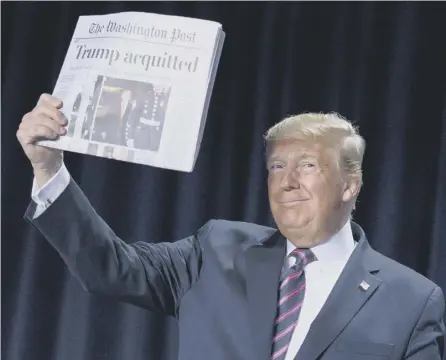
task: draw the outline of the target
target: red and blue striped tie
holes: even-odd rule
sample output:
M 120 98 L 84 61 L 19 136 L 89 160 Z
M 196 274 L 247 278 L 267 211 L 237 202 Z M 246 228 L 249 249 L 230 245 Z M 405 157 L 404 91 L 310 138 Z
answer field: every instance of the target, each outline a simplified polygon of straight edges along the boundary
M 304 298 L 306 283 L 304 269 L 307 264 L 318 259 L 316 257 L 310 249 L 295 249 L 290 253 L 289 257 L 295 257 L 296 263 L 290 268 L 286 263 L 282 271 L 279 292 L 279 300 L 277 308 L 277 315 L 274 326 L 274 333 L 271 360 L 281 360 L 285 359 L 293 331 L 297 324 L 301 308 Z

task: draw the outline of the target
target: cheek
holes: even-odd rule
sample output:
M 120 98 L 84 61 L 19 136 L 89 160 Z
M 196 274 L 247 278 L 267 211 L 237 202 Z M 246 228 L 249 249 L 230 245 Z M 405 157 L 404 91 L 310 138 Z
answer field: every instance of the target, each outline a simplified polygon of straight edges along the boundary
M 268 193 L 268 195 L 271 200 L 271 197 L 273 193 L 273 189 L 269 180 L 268 181 L 267 187 Z
M 278 179 L 278 176 L 274 176 L 270 175 L 268 178 L 267 182 L 268 188 L 268 192 L 270 196 L 276 194 L 280 189 L 280 179 Z
M 333 191 L 329 189 L 328 184 L 324 181 L 315 181 L 307 184 L 306 188 L 308 192 L 311 196 L 312 201 L 310 201 L 308 205 L 313 209 L 320 211 L 330 203 L 333 201 L 333 197 L 334 193 Z
M 335 186 L 328 186 L 328 184 L 320 187 L 317 191 L 317 202 L 318 206 L 321 211 L 330 210 L 337 207 L 342 201 L 343 192 L 341 187 Z

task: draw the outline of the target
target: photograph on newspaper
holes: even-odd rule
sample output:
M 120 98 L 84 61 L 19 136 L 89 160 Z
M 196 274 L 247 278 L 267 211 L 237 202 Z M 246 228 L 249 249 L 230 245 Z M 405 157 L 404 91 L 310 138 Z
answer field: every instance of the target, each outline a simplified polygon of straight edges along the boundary
M 73 94 L 69 107 L 64 109 L 65 116 L 69 119 L 67 137 L 71 137 L 70 148 L 77 148 L 81 145 L 87 146 L 85 153 L 115 159 L 120 158 L 125 161 L 134 161 L 134 151 L 129 150 L 158 152 L 161 143 L 171 89 L 171 85 L 159 79 L 147 80 L 135 80 L 127 78 L 98 74 L 89 78 L 77 92 Z M 123 153 L 127 153 L 126 158 L 121 158 Z M 127 149 L 119 149 L 123 146 Z

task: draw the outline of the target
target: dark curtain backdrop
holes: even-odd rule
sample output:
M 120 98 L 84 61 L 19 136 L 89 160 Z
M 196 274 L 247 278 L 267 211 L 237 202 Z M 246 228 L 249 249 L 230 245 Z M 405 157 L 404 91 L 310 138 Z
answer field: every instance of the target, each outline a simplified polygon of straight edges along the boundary
M 98 211 L 125 241 L 172 241 L 190 234 L 211 217 L 272 224 L 267 199 L 262 136 L 268 127 L 286 115 L 308 111 L 336 111 L 355 121 L 367 142 L 364 170 L 364 185 L 354 219 L 364 227 L 371 243 L 377 250 L 429 277 L 446 289 L 446 4 L 405 2 L 391 3 L 349 3 L 145 2 L 66 2 L 2 3 L 2 329 L 2 359 L 7 360 L 122 360 L 175 359 L 177 348 L 177 332 L 175 320 L 106 298 L 87 294 L 70 274 L 57 254 L 22 217 L 30 198 L 32 172 L 15 136 L 21 117 L 34 106 L 40 93 L 52 91 L 79 15 L 127 11 L 142 11 L 198 17 L 222 22 L 227 35 L 196 171 L 189 174 L 146 167 L 77 154 L 66 154 L 66 165 Z

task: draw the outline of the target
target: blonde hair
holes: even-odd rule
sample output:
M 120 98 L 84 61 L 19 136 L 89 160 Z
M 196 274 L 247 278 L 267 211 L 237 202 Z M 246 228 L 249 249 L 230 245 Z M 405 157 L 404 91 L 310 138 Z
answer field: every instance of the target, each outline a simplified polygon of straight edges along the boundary
M 286 139 L 309 140 L 323 143 L 338 154 L 337 160 L 337 164 L 343 175 L 352 178 L 358 179 L 362 186 L 362 165 L 365 148 L 365 141 L 359 134 L 358 129 L 349 121 L 337 113 L 304 113 L 299 115 L 295 115 L 287 117 L 269 129 L 265 135 L 267 159 L 269 157 L 271 145 L 274 141 Z

